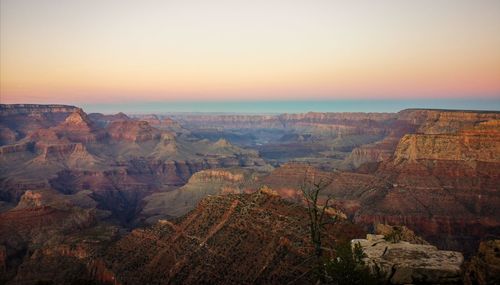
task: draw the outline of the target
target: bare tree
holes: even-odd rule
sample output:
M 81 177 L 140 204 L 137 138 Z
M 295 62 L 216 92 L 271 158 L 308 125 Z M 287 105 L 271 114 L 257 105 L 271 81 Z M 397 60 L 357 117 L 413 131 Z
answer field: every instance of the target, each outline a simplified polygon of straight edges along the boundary
M 333 181 L 331 177 L 316 177 L 314 172 L 305 171 L 305 173 L 303 182 L 301 186 L 301 190 L 306 203 L 309 219 L 309 223 L 311 240 L 314 246 L 314 253 L 318 260 L 323 256 L 322 237 L 323 231 L 325 225 L 336 221 L 336 217 L 324 216 L 332 199 L 332 195 L 328 195 L 324 203 L 320 204 L 320 196 L 322 193 Z

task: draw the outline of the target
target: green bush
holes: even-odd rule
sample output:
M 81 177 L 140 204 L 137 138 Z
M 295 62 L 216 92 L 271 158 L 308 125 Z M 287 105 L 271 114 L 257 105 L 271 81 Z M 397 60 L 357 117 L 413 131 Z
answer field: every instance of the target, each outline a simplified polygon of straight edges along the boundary
M 358 243 L 352 248 L 349 242 L 338 244 L 335 248 L 335 256 L 324 263 L 324 268 L 320 272 L 320 278 L 323 284 L 347 285 L 351 285 L 360 284 L 358 285 L 384 284 L 377 274 L 372 273 L 368 267 L 364 263 L 363 258 L 366 256 Z

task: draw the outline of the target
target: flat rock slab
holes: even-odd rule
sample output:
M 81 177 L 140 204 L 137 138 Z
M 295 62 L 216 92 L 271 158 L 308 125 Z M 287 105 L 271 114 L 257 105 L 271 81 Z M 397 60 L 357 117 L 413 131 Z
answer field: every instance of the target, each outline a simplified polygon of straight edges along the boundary
M 434 246 L 430 245 L 413 244 L 406 242 L 400 242 L 394 243 L 385 240 L 383 235 L 367 235 L 367 239 L 356 239 L 351 241 L 352 245 L 359 243 L 366 255 L 365 261 L 372 271 L 379 271 L 392 284 L 417 284 L 421 283 L 430 284 L 461 284 L 461 279 L 462 271 L 461 267 L 464 261 L 463 255 L 459 252 L 439 250 Z

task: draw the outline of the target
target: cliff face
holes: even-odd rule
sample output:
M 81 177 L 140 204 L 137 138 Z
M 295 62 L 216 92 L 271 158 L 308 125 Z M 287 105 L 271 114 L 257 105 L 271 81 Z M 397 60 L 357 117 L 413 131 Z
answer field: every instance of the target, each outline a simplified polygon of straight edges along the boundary
M 185 129 L 183 129 L 179 123 L 169 117 L 165 116 L 160 116 L 152 114 L 148 114 L 150 115 L 137 115 L 133 117 L 136 118 L 140 120 L 141 121 L 146 121 L 152 126 L 161 130 L 166 130 L 177 133 L 188 133 L 190 132 Z
M 232 130 L 250 130 L 265 129 L 289 131 L 312 134 L 316 136 L 331 137 L 335 137 L 344 135 L 375 134 L 383 134 L 385 131 L 385 127 L 388 122 L 395 119 L 395 114 L 387 113 L 315 113 L 314 112 L 299 114 L 265 115 L 178 115 L 172 116 L 189 129 L 209 129 Z
M 141 219 L 145 219 L 148 224 L 156 223 L 158 219 L 165 219 L 182 216 L 192 210 L 203 199 L 208 196 L 215 195 L 238 194 L 248 192 L 253 192 L 258 182 L 258 175 L 249 171 L 238 169 L 220 169 L 202 170 L 194 174 L 185 185 L 172 191 L 155 193 L 145 198 L 145 205 L 141 213 Z
M 106 212 L 95 209 L 96 205 L 87 193 L 83 193 L 63 195 L 53 190 L 41 190 L 39 191 L 27 191 L 16 208 L 0 214 L 0 257 L 3 252 L 3 267 L 0 259 L 0 281 L 12 284 L 35 284 L 43 282 L 53 282 L 58 284 L 77 283 L 86 284 L 99 281 L 103 284 L 119 284 L 113 282 L 113 275 L 96 256 L 96 252 L 100 252 L 108 243 L 117 238 L 117 228 L 106 225 L 98 225 L 99 220 Z
M 392 182 L 392 190 L 372 208 L 361 211 L 357 217 L 357 222 L 382 222 L 407 225 L 432 242 L 442 247 L 472 251 L 476 248 L 478 240 L 486 235 L 499 233 L 500 221 L 495 209 L 500 205 L 498 182 L 500 178 L 500 126 L 497 118 L 499 113 L 472 113 L 452 112 L 442 115 L 427 111 L 424 120 L 417 116 L 424 124 L 418 129 L 426 133 L 407 134 L 400 141 L 392 159 L 382 162 L 375 174 Z M 437 119 L 436 126 L 430 124 L 428 118 Z M 448 119 L 449 126 L 442 122 Z M 421 116 L 422 112 L 416 114 Z
M 500 120 L 500 112 L 463 111 L 445 110 L 406 109 L 398 113 L 398 119 L 409 122 L 420 127 L 417 130 L 418 133 L 434 134 L 447 134 L 456 132 L 463 129 L 472 127 L 481 122 L 495 120 Z
M 79 108 L 73 106 L 59 105 L 46 105 L 24 104 L 11 104 L 13 105 L 0 104 L 0 128 L 2 128 L 1 137 L 4 137 L 3 143 L 11 143 L 24 137 L 29 133 L 41 129 L 55 126 L 60 123 L 61 123 L 71 114 L 80 110 Z
M 270 115 L 174 115 L 173 117 L 178 119 L 182 123 L 199 126 L 230 128 L 282 128 L 292 126 L 299 123 L 337 124 L 341 123 L 354 125 L 358 122 L 384 122 L 396 118 L 396 114 L 392 113 L 322 113 L 308 112 L 310 113 L 294 114 Z
M 66 116 L 68 113 L 72 113 L 80 109 L 74 106 L 64 105 L 58 105 L 54 104 L 50 105 L 32 104 L 0 104 L 0 116 L 23 115 L 29 115 L 37 113 L 50 113 L 54 114 L 61 113 Z
M 399 163 L 403 161 L 408 161 L 413 162 L 417 160 L 441 160 L 464 161 L 500 162 L 500 120 L 492 120 L 488 121 L 476 121 L 474 126 L 461 129 L 455 131 L 451 134 L 446 133 L 432 134 L 436 129 L 433 125 L 424 127 L 431 130 L 431 133 L 419 134 L 408 134 L 403 137 L 399 143 L 394 155 L 395 163 Z
M 455 150 L 445 150 L 446 145 L 463 145 L 461 151 L 455 147 L 456 155 L 460 156 L 461 154 L 470 155 L 467 148 L 474 148 L 477 155 L 483 144 L 493 144 L 498 130 L 498 124 L 499 112 L 453 111 L 445 110 L 433 110 L 409 109 L 398 112 L 396 120 L 389 123 L 387 135 L 380 141 L 355 148 L 347 158 L 345 162 L 355 169 L 366 163 L 374 163 L 389 160 L 394 155 L 402 154 L 405 150 L 396 148 L 406 148 L 414 153 L 429 153 L 433 148 L 434 153 L 452 152 Z M 404 137 L 404 143 L 399 142 Z M 404 155 L 411 155 L 407 151 Z M 489 154 L 480 154 L 484 157 Z
M 83 196 L 78 197 L 72 202 L 56 193 L 49 190 L 44 191 L 27 191 L 23 196 L 19 205 L 15 208 L 0 214 L 0 243 L 3 247 L 3 252 L 4 258 L 3 263 L 4 272 L 0 276 L 0 281 L 4 281 L 13 279 L 17 276 L 23 277 L 22 273 L 18 272 L 19 265 L 25 261 L 29 262 L 31 255 L 37 249 L 47 246 L 59 243 L 61 239 L 70 234 L 75 233 L 95 225 L 98 212 L 91 208 L 81 207 L 84 200 Z M 41 279 L 36 277 L 33 282 Z

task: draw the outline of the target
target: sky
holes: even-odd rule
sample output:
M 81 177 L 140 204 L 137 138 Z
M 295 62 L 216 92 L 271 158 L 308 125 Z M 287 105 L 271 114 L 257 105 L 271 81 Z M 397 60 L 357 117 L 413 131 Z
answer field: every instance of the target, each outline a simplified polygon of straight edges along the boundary
M 389 100 L 429 102 L 433 100 L 471 102 L 478 98 L 499 104 L 500 98 L 500 0 L 422 0 L 416 1 L 380 0 L 376 1 L 294 0 L 212 0 L 208 1 L 180 0 L 0 0 L 0 103 L 59 103 L 91 106 L 121 104 L 145 104 L 191 102 L 191 106 L 203 102 L 256 102 L 277 101 L 315 102 L 320 107 L 322 102 L 351 100 L 369 102 Z

